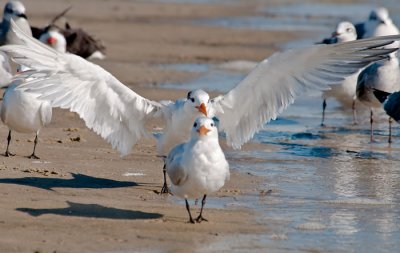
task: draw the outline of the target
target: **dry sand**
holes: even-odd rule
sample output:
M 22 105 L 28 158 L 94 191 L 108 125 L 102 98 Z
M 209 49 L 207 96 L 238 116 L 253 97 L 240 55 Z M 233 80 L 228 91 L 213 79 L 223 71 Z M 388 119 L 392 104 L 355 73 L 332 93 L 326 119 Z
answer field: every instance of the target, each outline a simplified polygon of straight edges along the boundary
M 155 140 L 142 140 L 134 149 L 132 154 L 122 158 L 103 140 L 87 128 L 77 115 L 63 110 L 55 109 L 52 124 L 41 132 L 37 153 L 42 159 L 36 162 L 24 157 L 31 153 L 34 135 L 14 134 L 10 150 L 18 155 L 9 159 L 0 155 L 0 252 L 191 252 L 225 236 L 264 233 L 269 228 L 257 222 L 257 214 L 249 209 L 230 206 L 218 209 L 206 206 L 205 215 L 210 221 L 194 225 L 186 223 L 188 218 L 184 205 L 179 203 L 171 196 L 165 197 L 157 194 L 162 182 L 162 160 L 156 157 Z M 102 39 L 107 47 L 107 59 L 98 63 L 138 93 L 150 99 L 174 99 L 185 95 L 185 91 L 178 91 L 153 88 L 157 84 L 168 81 L 184 81 L 191 78 L 193 74 L 162 69 L 156 64 L 187 62 L 221 62 L 238 59 L 251 60 L 261 60 L 277 50 L 276 44 L 294 39 L 301 35 L 285 32 L 257 31 L 200 26 L 192 24 L 191 20 L 214 17 L 252 15 L 258 1 L 243 1 L 235 5 L 160 4 L 155 1 L 72 1 L 60 0 L 54 1 L 36 0 L 25 2 L 30 22 L 37 26 L 44 25 L 56 13 L 72 3 L 73 7 L 68 16 L 72 26 L 81 26 Z M 264 178 L 238 172 L 231 160 L 232 177 L 230 182 L 210 199 L 233 199 L 238 195 L 257 195 L 263 188 Z M 0 148 L 5 151 L 7 130 L 3 124 L 0 128 Z M 126 172 L 143 173 L 143 176 L 123 177 Z M 156 120 L 149 125 L 150 129 L 163 126 Z M 253 148 L 254 144 L 244 148 Z

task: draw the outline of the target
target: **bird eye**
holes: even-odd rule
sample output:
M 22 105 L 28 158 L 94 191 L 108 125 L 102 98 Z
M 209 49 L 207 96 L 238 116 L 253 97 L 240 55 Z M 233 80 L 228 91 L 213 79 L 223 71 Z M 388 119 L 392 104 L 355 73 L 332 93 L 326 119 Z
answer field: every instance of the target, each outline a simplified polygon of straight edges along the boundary
M 194 98 L 190 98 L 191 102 L 193 102 L 194 104 L 195 100 Z
M 349 32 L 351 31 L 351 28 L 347 28 L 346 31 Z
M 195 124 L 192 126 L 196 128 L 197 127 L 197 123 L 193 123 Z
M 214 127 L 214 123 L 211 123 L 211 127 Z

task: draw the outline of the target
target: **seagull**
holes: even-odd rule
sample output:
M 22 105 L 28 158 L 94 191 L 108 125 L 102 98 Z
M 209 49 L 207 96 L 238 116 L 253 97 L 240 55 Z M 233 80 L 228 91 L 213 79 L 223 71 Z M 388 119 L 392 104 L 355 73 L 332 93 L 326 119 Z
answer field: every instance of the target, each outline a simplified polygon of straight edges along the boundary
M 370 130 L 371 128 L 370 139 L 373 143 L 373 108 L 380 108 L 381 104 L 374 94 L 374 89 L 380 90 L 388 93 L 392 93 L 400 90 L 400 71 L 399 60 L 397 57 L 397 52 L 393 52 L 388 55 L 387 59 L 382 60 L 374 63 L 369 66 L 362 71 L 359 76 L 357 82 L 356 93 L 357 99 L 363 103 L 370 108 Z M 389 137 L 388 142 L 391 143 L 391 128 L 392 120 L 393 119 L 389 118 Z
M 10 21 L 13 20 L 18 26 L 23 31 L 27 34 L 32 35 L 29 23 L 25 14 L 25 8 L 21 1 L 9 1 L 6 5 L 4 9 L 3 19 L 0 25 L 0 45 L 15 44 L 19 44 L 20 42 L 18 38 L 14 34 L 9 32 L 10 26 Z
M 174 147 L 169 153 L 166 159 L 166 167 L 168 175 L 172 183 L 171 189 L 173 194 L 177 196 L 185 199 L 186 206 L 189 216 L 189 223 L 208 221 L 202 215 L 207 195 L 217 191 L 224 186 L 225 181 L 229 180 L 230 175 L 229 170 L 229 165 L 219 144 L 217 127 L 212 119 L 205 117 L 200 117 L 195 120 L 191 130 L 191 135 L 189 140 Z M 202 201 L 201 210 L 199 216 L 194 220 L 191 214 L 189 204 L 187 199 L 192 198 L 197 199 L 203 196 Z
M 375 89 L 373 90 L 374 94 L 377 99 L 381 102 L 386 113 L 397 122 L 400 123 L 400 91 L 394 92 L 395 93 L 390 93 L 383 91 Z
M 355 92 L 357 83 L 357 78 L 360 72 L 360 70 L 356 72 L 356 73 L 346 77 L 339 85 L 331 86 L 333 87 L 329 90 L 324 91 L 323 96 L 323 106 L 321 126 L 324 126 L 325 116 L 325 110 L 327 105 L 326 101 L 328 97 L 333 97 L 346 105 L 350 101 L 352 102 L 353 118 L 353 123 L 356 124 L 357 123 L 355 106 L 356 96 Z M 327 44 L 331 44 L 347 42 L 356 40 L 357 36 L 355 27 L 352 23 L 345 21 L 339 23 L 335 31 L 330 39 L 324 39 L 322 43 Z
M 156 102 L 143 97 L 131 90 L 103 68 L 76 55 L 60 53 L 27 35 L 13 24 L 12 29 L 25 45 L 10 45 L 1 47 L 0 50 L 7 53 L 16 63 L 26 65 L 36 71 L 19 74 L 19 78 L 32 79 L 17 88 L 29 92 L 40 94 L 38 98 L 47 101 L 54 107 L 60 107 L 78 113 L 88 127 L 92 129 L 109 143 L 123 155 L 128 155 L 139 138 L 150 136 L 145 127 L 146 122 L 154 118 L 162 118 L 166 124 L 163 134 L 158 142 L 159 146 L 174 146 L 189 138 L 192 125 L 196 118 L 203 115 L 211 118 L 216 117 L 219 121 L 219 130 L 225 133 L 228 146 L 238 149 L 249 140 L 270 121 L 274 119 L 300 95 L 313 90 L 323 90 L 329 88 L 328 84 L 341 83 L 346 76 L 356 73 L 360 69 L 394 51 L 394 48 L 385 49 L 381 47 L 400 39 L 400 36 L 370 39 L 330 45 L 315 45 L 308 48 L 288 50 L 280 53 L 276 53 L 256 66 L 254 70 L 230 91 L 225 94 L 212 98 L 204 91 L 189 92 L 187 97 L 173 102 Z M 166 156 L 170 150 L 164 147 L 162 155 Z
M 5 154 L 6 157 L 15 156 L 9 151 L 9 147 L 11 140 L 11 132 L 14 131 L 22 133 L 35 133 L 34 146 L 32 154 L 27 158 L 36 159 L 40 159 L 35 153 L 38 140 L 38 136 L 40 129 L 50 123 L 52 115 L 52 108 L 49 102 L 43 101 L 37 99 L 37 95 L 17 89 L 18 86 L 23 83 L 20 79 L 13 81 L 6 90 L 3 97 L 3 101 L 0 113 L 1 119 L 4 124 L 8 126 L 9 130 L 7 141 L 7 146 Z
M 395 35 L 399 34 L 399 30 L 390 18 L 389 13 L 387 9 L 383 7 L 378 7 L 371 11 L 369 18 L 366 22 L 362 23 L 356 24 L 357 34 L 357 39 L 366 38 L 381 36 Z

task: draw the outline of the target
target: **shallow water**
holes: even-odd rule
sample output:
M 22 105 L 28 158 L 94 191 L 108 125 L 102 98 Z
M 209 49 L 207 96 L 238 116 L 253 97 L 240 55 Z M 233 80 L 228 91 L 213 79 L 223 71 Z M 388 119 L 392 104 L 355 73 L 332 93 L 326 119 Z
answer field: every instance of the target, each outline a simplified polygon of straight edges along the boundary
M 267 125 L 265 130 L 258 133 L 252 141 L 262 144 L 260 149 L 247 151 L 236 151 L 228 150 L 226 153 L 232 169 L 248 172 L 265 177 L 265 184 L 258 194 L 241 197 L 237 199 L 224 198 L 217 201 L 210 198 L 210 206 L 219 208 L 241 206 L 250 207 L 258 211 L 258 221 L 269 228 L 269 232 L 263 235 L 248 235 L 221 238 L 197 250 L 199 252 L 263 252 L 266 248 L 273 252 L 311 251 L 334 252 L 398 252 L 400 245 L 400 129 L 398 124 L 394 125 L 394 143 L 387 145 L 387 123 L 382 121 L 377 127 L 374 144 L 369 142 L 369 128 L 367 114 L 361 114 L 361 124 L 357 126 L 352 125 L 350 110 L 342 111 L 338 102 L 328 99 L 327 127 L 319 127 L 322 99 L 317 92 L 311 96 L 300 98 L 274 121 Z M 180 64 L 164 66 L 198 73 L 198 77 L 184 84 L 167 83 L 164 87 L 185 89 L 202 88 L 209 90 L 225 91 L 234 87 L 246 74 L 221 69 L 215 65 Z M 273 11 L 283 16 L 273 21 L 285 20 L 285 15 L 311 17 L 315 10 L 307 4 L 296 9 L 292 7 L 281 7 Z M 345 16 L 354 11 L 362 15 L 371 6 L 371 2 L 365 5 L 351 5 L 348 10 L 343 8 Z M 336 14 L 327 13 L 318 5 L 316 9 L 323 17 L 318 20 L 329 20 L 324 26 L 338 18 Z M 390 0 L 391 12 L 400 13 L 400 2 Z M 236 27 L 243 27 L 233 23 L 244 21 L 233 17 L 224 21 Z M 261 23 L 270 18 L 266 17 L 255 21 Z M 306 24 L 313 27 L 313 22 Z M 226 25 L 221 23 L 212 25 Z M 336 6 L 328 6 L 332 9 Z

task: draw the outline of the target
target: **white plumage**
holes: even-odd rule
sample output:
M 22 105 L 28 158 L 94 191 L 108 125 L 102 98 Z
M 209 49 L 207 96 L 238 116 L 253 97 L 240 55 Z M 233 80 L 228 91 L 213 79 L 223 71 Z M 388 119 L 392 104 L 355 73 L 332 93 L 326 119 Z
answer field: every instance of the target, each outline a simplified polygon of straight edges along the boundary
M 373 140 L 373 108 L 380 108 L 381 104 L 374 94 L 375 89 L 389 93 L 400 91 L 400 71 L 399 60 L 397 56 L 397 52 L 392 52 L 386 59 L 372 64 L 362 71 L 359 76 L 357 85 L 356 90 L 357 99 L 363 103 L 367 106 L 371 108 L 370 119 L 370 127 L 371 132 L 370 136 L 372 142 Z M 389 119 L 389 144 L 391 141 L 391 119 Z
M 202 216 L 202 211 L 205 204 L 206 195 L 218 191 L 230 177 L 229 170 L 229 165 L 219 144 L 218 139 L 218 130 L 213 120 L 205 117 L 201 117 L 196 119 L 192 127 L 190 140 L 185 143 L 180 144 L 174 147 L 168 155 L 166 159 L 166 169 L 172 183 L 171 189 L 173 194 L 182 198 L 185 198 L 186 204 L 190 219 L 190 222 L 194 223 L 190 211 L 187 198 L 197 199 L 203 196 L 201 211 L 199 216 L 196 221 L 206 220 Z
M 362 34 L 360 34 L 359 38 L 367 38 L 380 36 L 395 35 L 399 34 L 399 30 L 390 17 L 387 9 L 383 7 L 379 7 L 371 11 L 369 18 L 366 22 L 358 25 L 360 29 Z
M 356 72 L 356 73 L 346 77 L 343 80 L 339 85 L 334 86 L 329 90 L 324 91 L 323 96 L 323 108 L 321 126 L 324 126 L 325 116 L 325 110 L 327 105 L 326 101 L 328 97 L 333 97 L 344 105 L 352 104 L 353 116 L 353 122 L 355 123 L 357 122 L 356 117 L 355 105 L 356 95 L 356 88 L 358 75 L 362 71 L 360 70 Z M 332 33 L 332 39 L 333 43 L 341 43 L 346 42 L 353 41 L 357 39 L 357 35 L 356 30 L 353 24 L 345 21 L 338 24 L 336 29 L 334 33 Z
M 42 33 L 39 39 L 41 41 L 47 45 L 53 48 L 57 51 L 63 53 L 67 52 L 66 51 L 67 46 L 67 42 L 63 34 L 61 34 L 57 27 L 49 27 L 46 32 Z
M 0 25 L 0 45 L 13 44 L 20 44 L 20 40 L 18 38 L 14 33 L 10 32 L 11 20 L 13 20 L 23 32 L 29 35 L 32 35 L 31 29 L 29 23 L 25 14 L 25 8 L 21 1 L 9 1 L 5 6 L 4 10 L 2 23 Z
M 35 153 L 38 135 L 41 128 L 49 124 L 52 116 L 52 108 L 48 102 L 37 99 L 37 95 L 17 89 L 18 85 L 21 85 L 21 80 L 15 80 L 9 85 L 4 94 L 2 105 L 0 113 L 2 122 L 9 128 L 8 143 L 5 155 L 8 156 L 12 155 L 9 151 L 9 147 L 11 139 L 11 131 L 14 131 L 22 133 L 36 133 L 33 152 L 29 157 L 39 159 Z
M 197 92 L 201 95 L 180 100 L 176 102 L 160 103 L 142 97 L 124 85 L 103 68 L 74 55 L 59 53 L 25 34 L 12 23 L 12 29 L 25 45 L 4 46 L 0 49 L 12 57 L 14 61 L 36 70 L 36 74 L 30 76 L 36 79 L 21 86 L 21 89 L 41 94 L 40 99 L 48 101 L 54 106 L 65 108 L 78 113 L 84 120 L 87 126 L 103 137 L 124 155 L 129 153 L 136 142 L 142 137 L 148 135 L 145 129 L 145 122 L 154 117 L 163 117 L 166 123 L 164 136 L 173 136 L 170 131 L 179 126 L 187 131 L 182 131 L 182 136 L 187 139 L 194 119 L 206 112 L 208 117 L 218 117 L 220 122 L 220 130 L 226 133 L 228 145 L 238 148 L 246 142 L 271 119 L 275 119 L 280 112 L 293 102 L 296 97 L 310 90 L 327 89 L 329 84 L 342 82 L 345 77 L 355 73 L 361 68 L 389 53 L 395 49 L 379 49 L 375 47 L 389 44 L 395 40 L 399 40 L 400 36 L 381 38 L 331 45 L 320 45 L 302 49 L 290 50 L 272 55 L 269 59 L 263 61 L 241 82 L 233 89 L 226 94 L 203 102 L 209 97 L 202 92 Z M 178 138 L 172 137 L 174 146 L 182 141 Z M 162 152 L 169 152 L 168 147 Z M 25 74 L 20 78 L 27 78 Z M 170 141 L 163 141 L 169 145 Z

